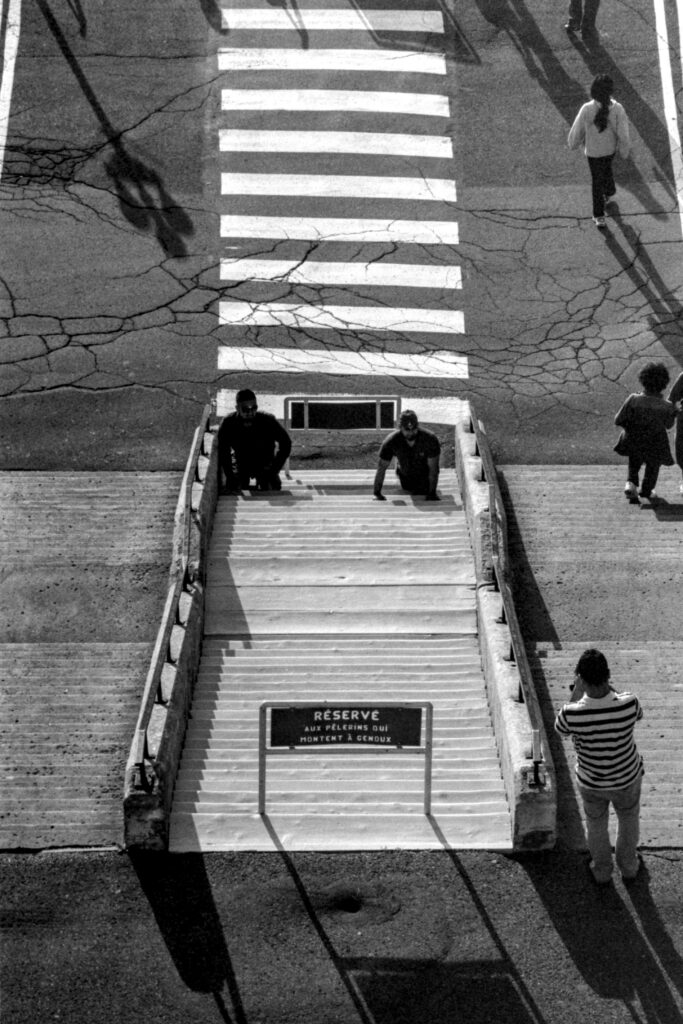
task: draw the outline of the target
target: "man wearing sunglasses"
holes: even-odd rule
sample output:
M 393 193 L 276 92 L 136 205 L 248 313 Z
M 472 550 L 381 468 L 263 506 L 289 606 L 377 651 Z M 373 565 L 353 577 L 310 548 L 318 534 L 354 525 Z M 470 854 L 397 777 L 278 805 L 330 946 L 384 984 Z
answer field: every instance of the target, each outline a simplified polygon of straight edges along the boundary
M 396 472 L 402 489 L 416 495 L 424 495 L 426 500 L 440 500 L 437 491 L 439 473 L 440 443 L 436 435 L 430 431 L 419 427 L 416 413 L 411 410 L 406 410 L 400 415 L 399 428 L 387 437 L 381 447 L 374 483 L 374 495 L 377 500 L 386 500 L 382 492 L 385 474 L 390 465 L 392 458 L 396 457 Z
M 226 479 L 226 491 L 233 492 L 249 488 L 253 479 L 257 491 L 281 491 L 280 472 L 291 451 L 291 440 L 287 432 L 272 414 L 260 412 L 254 392 L 246 388 L 238 391 L 235 400 L 235 411 L 224 418 L 218 432 L 218 445 L 220 464 Z

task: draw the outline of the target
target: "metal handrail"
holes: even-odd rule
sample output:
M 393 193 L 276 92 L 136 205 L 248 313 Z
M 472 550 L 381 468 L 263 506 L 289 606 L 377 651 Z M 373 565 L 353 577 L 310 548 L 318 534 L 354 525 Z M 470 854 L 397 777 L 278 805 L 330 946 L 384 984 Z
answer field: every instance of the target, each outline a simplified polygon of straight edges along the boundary
M 509 556 L 507 515 L 489 441 L 484 428 L 472 409 L 470 418 L 472 430 L 475 436 L 476 452 L 481 461 L 483 477 L 488 486 L 491 527 L 492 565 L 496 589 L 501 594 L 502 608 L 502 622 L 507 625 L 510 635 L 510 659 L 517 667 L 519 678 L 518 700 L 526 706 L 532 733 L 532 757 L 534 765 L 534 782 L 539 785 L 539 766 L 544 760 L 540 739 L 543 729 L 542 716 L 520 626 L 515 607 L 511 582 L 511 565 Z
M 174 519 L 174 541 L 170 583 L 143 691 L 141 705 L 134 735 L 129 763 L 138 769 L 141 787 L 148 792 L 153 786 L 147 776 L 146 764 L 150 763 L 154 771 L 154 759 L 150 756 L 148 730 L 155 705 L 165 704 L 161 688 L 161 676 L 168 652 L 173 628 L 177 621 L 180 598 L 185 584 L 189 561 L 192 489 L 192 485 L 195 479 L 204 436 L 212 413 L 212 405 L 206 405 L 203 410 L 200 423 L 195 432 L 192 445 L 181 483 Z

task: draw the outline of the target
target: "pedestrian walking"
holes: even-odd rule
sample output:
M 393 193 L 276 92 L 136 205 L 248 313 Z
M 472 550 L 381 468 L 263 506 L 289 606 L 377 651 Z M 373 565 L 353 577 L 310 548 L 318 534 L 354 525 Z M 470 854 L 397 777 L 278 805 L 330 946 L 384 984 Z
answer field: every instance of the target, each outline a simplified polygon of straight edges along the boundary
M 674 451 L 675 455 L 675 460 L 683 474 L 683 372 L 677 378 L 673 385 L 669 394 L 668 399 L 674 406 L 677 412 L 676 423 Z M 679 491 L 683 495 L 683 480 L 679 485 Z
M 602 229 L 606 227 L 605 216 L 605 202 L 616 194 L 612 165 L 613 158 L 617 152 L 624 160 L 630 154 L 630 138 L 628 120 L 623 106 L 612 97 L 613 81 L 609 75 L 603 73 L 595 78 L 590 89 L 591 99 L 581 107 L 568 134 L 568 145 L 572 150 L 583 146 L 588 161 L 592 182 L 592 214 L 595 225 Z
M 617 453 L 628 457 L 628 476 L 624 491 L 627 498 L 633 503 L 638 503 L 638 496 L 656 502 L 657 496 L 654 490 L 661 465 L 673 465 L 667 430 L 673 426 L 680 403 L 677 407 L 663 398 L 662 394 L 670 379 L 666 366 L 660 362 L 648 362 L 638 375 L 643 391 L 631 394 L 622 405 L 615 417 L 615 424 L 623 429 L 614 449 Z M 638 491 L 640 469 L 644 463 L 645 468 L 641 487 Z
M 612 849 L 609 833 L 609 805 L 614 808 L 618 821 L 615 849 L 617 864 L 625 881 L 632 881 L 637 876 L 641 862 L 638 854 L 640 798 L 643 772 L 643 761 L 634 742 L 634 726 L 643 717 L 638 697 L 629 692 L 619 692 L 610 685 L 610 672 L 607 660 L 601 651 L 592 648 L 584 651 L 576 666 L 570 702 L 563 705 L 555 720 L 555 730 L 562 736 L 571 736 L 576 752 L 576 776 L 584 811 L 592 877 L 599 884 L 606 884 L 611 880 L 613 869 Z
M 587 40 L 597 36 L 596 21 L 600 0 L 570 0 L 567 23 L 564 28 L 570 35 L 580 31 L 582 38 Z
M 437 491 L 440 455 L 440 442 L 434 433 L 419 426 L 417 414 L 411 410 L 405 410 L 401 415 L 399 421 L 399 429 L 390 434 L 385 440 L 380 449 L 373 490 L 375 498 L 382 501 L 386 500 L 382 492 L 385 475 L 393 458 L 396 457 L 396 472 L 402 489 L 416 495 L 424 495 L 427 500 L 440 500 Z

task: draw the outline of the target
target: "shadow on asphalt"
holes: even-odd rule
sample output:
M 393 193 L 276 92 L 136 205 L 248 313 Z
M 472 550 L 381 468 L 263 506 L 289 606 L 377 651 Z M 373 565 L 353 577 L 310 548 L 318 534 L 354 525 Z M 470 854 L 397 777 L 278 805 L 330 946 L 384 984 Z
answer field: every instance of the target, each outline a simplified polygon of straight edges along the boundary
M 648 317 L 649 325 L 659 341 L 679 364 L 683 366 L 683 337 L 680 326 L 683 316 L 683 306 L 663 280 L 639 234 L 621 214 L 618 204 L 613 201 L 607 207 L 608 215 L 623 236 L 624 245 L 611 230 L 604 234 L 605 243 L 619 265 L 650 307 L 653 316 Z
M 568 125 L 572 123 L 580 106 L 586 99 L 586 89 L 584 84 L 578 82 L 568 74 L 557 55 L 554 48 L 543 33 L 523 1 L 515 0 L 475 0 L 482 17 L 497 29 L 506 33 L 523 60 L 529 74 L 543 90 Z
M 560 859 L 553 853 L 520 860 L 552 923 L 585 982 L 602 998 L 622 1002 L 627 1012 L 623 1015 L 644 1024 L 680 1024 L 681 1016 L 670 989 L 671 984 L 683 995 L 683 964 L 662 922 L 650 893 L 648 871 L 643 867 L 636 882 L 626 891 L 645 934 L 644 938 L 628 905 L 615 885 L 597 887 L 589 878 L 586 860 L 568 856 Z M 638 1000 L 640 1012 L 632 1005 Z
M 511 1024 L 541 1024 L 545 1021 L 525 983 L 507 952 L 475 887 L 456 852 L 450 849 L 435 820 L 428 816 L 436 835 L 452 863 L 499 955 L 499 959 L 447 964 L 421 959 L 382 957 L 343 957 L 337 952 L 321 920 L 314 900 L 307 890 L 292 858 L 285 849 L 267 813 L 263 818 L 264 824 L 306 911 L 308 917 L 356 1010 L 360 1024 L 443 1024 L 447 1021 L 466 1020 L 468 1024 L 489 1024 L 496 1019 Z M 362 910 L 362 892 L 340 886 L 328 895 L 327 913 L 336 906 L 342 912 Z
M 666 126 L 655 111 L 632 84 L 616 63 L 614 58 L 598 39 L 587 44 L 576 35 L 570 39 L 585 61 L 590 77 L 609 72 L 613 80 L 615 98 L 623 104 L 630 122 L 647 148 L 654 165 L 656 177 L 669 195 L 674 205 L 676 201 L 676 193 L 672 183 L 675 177 L 672 165 L 668 133 Z M 619 178 L 627 181 L 629 190 L 634 192 L 650 215 L 657 217 L 668 216 L 669 211 L 662 208 L 654 199 L 648 186 L 634 163 L 629 160 L 620 164 Z
M 225 939 L 222 924 L 215 905 L 202 854 L 176 854 L 130 851 L 129 858 L 154 915 L 158 927 L 182 981 L 191 991 L 212 994 L 222 1020 L 229 1024 L 248 1024 Z M 230 1012 L 226 1006 L 222 993 L 226 987 L 233 1005 Z
M 109 119 L 83 71 L 60 25 L 46 0 L 35 0 L 58 46 L 92 109 L 113 152 L 105 167 L 114 184 L 123 216 L 139 231 L 152 231 L 166 254 L 173 257 L 187 256 L 187 249 L 184 239 L 195 233 L 192 220 L 167 192 L 160 176 L 128 151 L 121 140 L 122 131 L 116 129 Z

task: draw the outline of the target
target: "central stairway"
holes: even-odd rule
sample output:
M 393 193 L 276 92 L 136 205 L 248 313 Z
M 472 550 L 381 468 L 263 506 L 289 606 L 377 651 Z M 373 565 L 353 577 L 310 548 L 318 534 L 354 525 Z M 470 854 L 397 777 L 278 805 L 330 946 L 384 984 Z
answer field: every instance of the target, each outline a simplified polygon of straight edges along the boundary
M 488 706 L 478 647 L 473 557 L 454 470 L 442 472 L 438 504 L 411 498 L 394 485 L 385 486 L 386 503 L 372 499 L 372 471 L 299 471 L 283 482 L 283 492 L 220 498 L 210 547 L 203 651 L 171 815 L 170 850 L 343 850 L 453 847 L 511 849 L 511 825 Z M 432 701 L 434 711 L 431 817 L 423 813 L 424 756 L 407 753 L 296 753 L 267 759 L 267 814 L 258 815 L 258 721 L 261 702 L 282 700 L 367 702 Z

